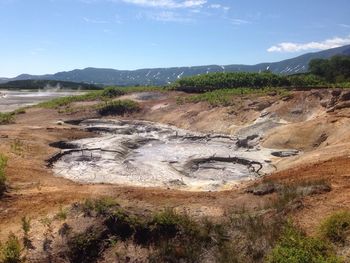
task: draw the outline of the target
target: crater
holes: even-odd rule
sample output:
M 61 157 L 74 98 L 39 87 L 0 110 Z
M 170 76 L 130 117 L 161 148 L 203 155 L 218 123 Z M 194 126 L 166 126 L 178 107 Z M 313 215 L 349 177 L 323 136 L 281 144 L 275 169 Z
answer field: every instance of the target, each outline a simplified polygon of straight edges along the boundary
M 84 129 L 98 133 L 97 137 L 83 139 L 70 142 L 59 142 L 53 145 L 63 150 L 47 160 L 54 171 L 55 175 L 67 178 L 81 183 L 104 183 L 145 187 L 158 187 L 198 191 L 212 191 L 229 189 L 244 181 L 251 180 L 275 170 L 269 159 L 273 150 L 260 147 L 254 148 L 250 145 L 244 146 L 236 137 L 219 134 L 206 134 L 191 132 L 167 125 L 137 120 L 128 121 L 124 120 L 93 119 L 82 121 L 80 124 Z

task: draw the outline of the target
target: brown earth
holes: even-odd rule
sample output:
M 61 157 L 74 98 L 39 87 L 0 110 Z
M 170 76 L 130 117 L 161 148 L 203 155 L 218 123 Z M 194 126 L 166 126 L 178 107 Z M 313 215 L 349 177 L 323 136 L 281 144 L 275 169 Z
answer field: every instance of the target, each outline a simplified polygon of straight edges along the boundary
M 284 125 L 267 130 L 263 137 L 263 146 L 271 148 L 289 148 L 301 150 L 304 154 L 294 157 L 289 157 L 276 162 L 277 171 L 269 176 L 273 180 L 288 182 L 316 179 L 329 179 L 333 189 L 331 192 L 307 197 L 303 200 L 304 206 L 292 213 L 294 220 L 307 231 L 313 233 L 321 220 L 332 212 L 345 208 L 350 209 L 350 109 L 344 108 L 328 112 L 328 108 L 323 107 L 320 101 L 331 100 L 332 96 L 329 91 L 292 92 L 290 97 L 282 99 L 277 96 L 258 97 L 254 96 L 236 97 L 236 103 L 229 107 L 211 107 L 206 102 L 191 104 L 177 105 L 176 96 L 188 96 L 181 93 L 171 93 L 167 96 L 151 100 L 140 101 L 143 108 L 141 112 L 124 118 L 142 119 L 170 124 L 193 131 L 214 132 L 231 134 L 243 127 L 251 125 L 260 115 L 263 110 L 274 113 L 283 121 Z M 91 110 L 80 110 L 75 113 L 59 113 L 55 110 L 32 108 L 22 115 L 18 115 L 14 124 L 0 126 L 0 151 L 10 157 L 6 172 L 10 188 L 5 197 L 0 200 L 0 240 L 4 240 L 10 231 L 20 232 L 20 219 L 24 216 L 39 219 L 57 213 L 60 207 L 91 197 L 114 196 L 123 206 L 152 210 L 167 207 L 174 207 L 180 210 L 185 210 L 192 215 L 218 217 L 235 208 L 243 207 L 254 210 L 262 205 L 269 196 L 260 197 L 245 193 L 246 183 L 235 189 L 223 192 L 186 192 L 163 189 L 124 187 L 116 185 L 89 185 L 76 183 L 62 178 L 55 177 L 50 169 L 46 165 L 46 160 L 58 150 L 49 146 L 49 143 L 76 139 L 94 135 L 81 130 L 77 126 L 59 123 L 61 121 L 99 117 Z M 80 108 L 92 103 L 79 103 L 75 106 Z

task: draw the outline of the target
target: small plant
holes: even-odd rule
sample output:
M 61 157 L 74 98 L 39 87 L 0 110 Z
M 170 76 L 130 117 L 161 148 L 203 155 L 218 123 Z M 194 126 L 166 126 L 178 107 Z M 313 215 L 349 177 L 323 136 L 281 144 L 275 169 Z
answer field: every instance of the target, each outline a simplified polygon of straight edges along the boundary
M 336 243 L 338 242 L 343 243 L 350 234 L 350 211 L 342 211 L 335 213 L 324 220 L 320 227 L 320 232 L 321 236 L 331 241 Z
M 124 95 L 125 94 L 122 90 L 115 87 L 108 87 L 104 89 L 102 93 L 102 97 L 109 98 L 113 98 Z
M 7 157 L 1 154 L 0 155 L 0 197 L 5 193 L 6 189 L 6 180 L 5 169 L 7 165 L 7 161 L 8 161 Z
M 52 262 L 52 249 L 53 251 L 52 245 L 54 236 L 53 233 L 52 223 L 52 219 L 48 218 L 43 218 L 41 221 L 41 222 L 45 228 L 43 246 L 43 250 L 45 253 L 47 257 L 48 262 Z
M 267 258 L 266 262 L 271 263 L 288 263 L 293 262 L 297 263 L 301 262 L 310 263 L 338 263 L 343 262 L 335 256 L 334 252 L 330 246 L 326 243 L 320 239 L 312 237 L 308 237 L 289 223 L 285 228 L 282 235 L 281 239 L 273 249 L 270 254 Z
M 17 155 L 21 155 L 23 151 L 24 144 L 19 139 L 15 139 L 11 144 L 11 148 L 12 152 L 16 154 Z
M 116 100 L 118 101 L 113 101 L 105 103 L 100 104 L 97 108 L 98 108 L 98 113 L 103 116 L 108 115 L 124 115 L 124 114 L 136 112 L 140 110 L 140 108 L 139 104 L 134 101 L 130 100 Z
M 77 234 L 67 241 L 69 249 L 68 256 L 71 262 L 76 262 L 85 263 L 96 262 L 96 260 L 100 255 L 104 248 L 104 244 L 103 239 L 104 241 L 103 231 L 102 232 L 92 228 L 88 228 L 84 233 Z
M 1 249 L 0 258 L 2 263 L 19 263 L 23 262 L 23 260 L 21 256 L 21 246 L 18 238 L 12 233 L 9 236 L 7 241 Z
M 22 229 L 24 234 L 23 239 L 23 243 L 25 248 L 28 249 L 32 249 L 33 247 L 32 243 L 30 239 L 29 233 L 31 228 L 31 222 L 30 218 L 24 217 L 21 218 L 22 225 Z
M 56 216 L 58 219 L 63 221 L 67 219 L 67 209 L 63 208 L 64 207 L 60 206 L 59 211 L 56 215 Z
M 94 200 L 92 199 L 86 199 L 82 207 L 85 214 L 90 215 L 93 213 L 91 212 L 95 212 L 99 215 L 105 215 L 113 208 L 119 207 L 119 206 L 118 202 L 114 199 L 110 197 L 102 197 L 104 198 Z
M 12 113 L 0 113 L 0 125 L 9 124 L 13 121 L 14 117 L 14 114 Z

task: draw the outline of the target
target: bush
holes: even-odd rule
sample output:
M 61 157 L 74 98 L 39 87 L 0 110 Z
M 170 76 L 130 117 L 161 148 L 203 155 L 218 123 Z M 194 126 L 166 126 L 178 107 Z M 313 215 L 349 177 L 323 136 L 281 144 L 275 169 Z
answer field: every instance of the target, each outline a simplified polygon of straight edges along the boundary
M 342 261 L 335 256 L 334 252 L 329 245 L 320 239 L 311 237 L 307 237 L 304 233 L 294 227 L 289 223 L 284 230 L 281 238 L 277 245 L 273 249 L 269 256 L 267 258 L 266 262 L 271 263 L 337 263 Z
M 102 93 L 102 97 L 109 98 L 113 98 L 124 95 L 125 93 L 120 89 L 113 87 L 107 87 L 109 88 L 105 88 Z
M 131 100 L 116 100 L 118 101 L 114 101 L 100 104 L 98 107 L 98 113 L 103 116 L 110 115 L 124 115 L 124 114 L 136 112 L 140 110 L 140 108 L 139 104 Z
M 289 86 L 290 84 L 288 79 L 286 76 L 282 76 L 270 73 L 248 73 L 244 72 L 238 73 L 230 72 L 232 73 L 213 73 L 183 78 L 179 80 L 174 84 L 174 89 L 189 92 L 205 92 L 214 90 L 219 89 L 234 89 L 242 87 L 254 88 L 257 89 L 266 87 L 270 87 Z
M 18 263 L 22 262 L 21 253 L 21 248 L 19 240 L 13 233 L 11 233 L 8 238 L 7 242 L 5 244 L 1 249 L 1 262 L 4 263 Z
M 11 111 L 11 113 L 0 113 L 0 125 L 7 124 L 11 123 L 13 121 L 15 114 L 14 115 Z
M 0 154 L 0 198 L 3 195 L 6 190 L 6 180 L 5 169 L 7 165 L 7 157 L 3 156 L 5 155 Z
M 93 213 L 91 212 L 96 212 L 98 216 L 99 215 L 106 215 L 114 208 L 120 207 L 119 206 L 118 202 L 114 199 L 109 197 L 103 197 L 103 198 L 95 200 L 90 199 L 86 199 L 83 205 L 83 210 L 85 214 L 90 215 Z
M 324 220 L 320 227 L 320 232 L 321 236 L 333 242 L 341 242 L 341 243 L 345 242 L 346 238 L 346 237 L 350 235 L 350 211 L 341 211 L 332 215 Z
M 106 237 L 104 232 L 93 228 L 89 228 L 84 232 L 76 235 L 71 238 L 68 242 L 68 246 L 69 250 L 68 255 L 70 262 L 76 262 L 85 263 L 96 262 L 97 258 L 100 256 L 104 249 L 104 243 L 103 241 Z

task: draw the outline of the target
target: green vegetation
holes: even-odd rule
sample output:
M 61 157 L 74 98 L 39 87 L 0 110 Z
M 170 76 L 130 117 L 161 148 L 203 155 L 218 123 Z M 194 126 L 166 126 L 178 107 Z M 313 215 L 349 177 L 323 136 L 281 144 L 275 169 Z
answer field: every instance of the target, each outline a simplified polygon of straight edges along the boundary
M 0 125 L 7 124 L 11 123 L 13 120 L 15 115 L 11 112 L 12 113 L 0 113 Z
M 112 101 L 104 103 L 101 103 L 101 104 L 97 106 L 98 112 L 99 114 L 103 116 L 110 115 L 124 115 L 124 114 L 136 112 L 140 110 L 140 107 L 138 103 L 134 101 L 130 100 L 115 100 L 117 101 Z
M 286 209 L 289 205 L 305 196 L 327 192 L 331 190 L 331 187 L 328 181 L 324 180 L 310 180 L 308 181 L 302 181 L 281 185 L 274 186 L 278 189 L 276 190 L 277 194 L 275 199 L 273 199 L 271 203 L 267 204 L 266 208 L 271 208 L 275 209 L 280 212 Z M 266 181 L 270 184 L 271 182 Z
M 106 237 L 103 237 L 101 233 L 102 232 L 90 227 L 87 231 L 74 235 L 68 242 L 69 251 L 68 256 L 71 262 L 89 263 L 96 262 L 96 260 L 100 255 L 103 250 L 103 244 L 102 240 Z
M 11 233 L 8 238 L 8 239 L 5 244 L 1 247 L 0 256 L 0 262 L 5 263 L 19 263 L 24 262 L 22 258 L 21 257 L 21 246 L 18 238 L 12 233 Z
M 309 71 L 316 76 L 321 78 L 330 83 L 337 83 L 350 82 L 350 56 L 335 56 L 329 59 L 313 59 L 309 64 Z
M 322 237 L 327 239 L 332 242 L 337 243 L 344 243 L 347 237 L 350 236 L 350 211 L 341 211 L 336 213 L 325 219 L 325 221 L 321 224 L 320 229 L 320 233 Z
M 267 263 L 339 263 L 343 261 L 336 257 L 334 252 L 330 246 L 324 241 L 318 238 L 308 237 L 303 233 L 299 230 L 294 227 L 289 223 L 285 228 L 283 232 L 282 236 L 280 240 L 267 258 Z
M 59 211 L 56 215 L 56 216 L 58 219 L 63 221 L 67 219 L 67 209 L 63 208 L 64 207 L 60 206 Z
M 174 84 L 174 88 L 177 90 L 189 92 L 200 92 L 200 93 L 214 90 L 219 89 L 235 89 L 243 87 L 252 88 L 276 87 L 287 86 L 289 85 L 288 78 L 286 77 L 270 73 L 209 73 L 211 74 L 200 75 L 189 77 L 183 78 L 179 80 Z
M 23 237 L 23 242 L 24 248 L 29 249 L 33 248 L 32 241 L 31 242 L 29 233 L 31 228 L 31 219 L 26 217 L 22 217 L 21 219 L 22 225 L 22 229 L 24 234 Z
M 246 88 L 239 88 L 235 89 L 223 89 L 206 92 L 202 94 L 193 95 L 186 97 L 177 97 L 177 103 L 181 104 L 185 103 L 189 103 L 206 102 L 213 106 L 229 106 L 234 104 L 234 97 L 244 95 L 257 95 L 259 96 L 271 94 L 282 96 L 288 95 L 288 90 L 281 88 L 264 88 L 260 89 Z
M 7 165 L 7 157 L 1 154 L 0 155 L 0 197 L 5 193 L 6 189 L 6 180 L 5 169 Z
M 21 108 L 14 111 L 6 113 L 1 113 L 0 111 L 0 125 L 8 124 L 12 123 L 17 114 L 24 114 L 25 112 L 25 108 Z
M 17 155 L 22 155 L 24 146 L 23 142 L 18 139 L 15 139 L 11 144 L 11 151 Z
M 99 100 L 104 100 L 103 94 L 104 90 L 101 90 L 97 91 L 93 91 L 82 95 L 70 96 L 58 98 L 38 104 L 39 107 L 52 109 L 61 107 L 66 106 L 74 102 L 90 101 Z
M 116 208 L 120 206 L 119 205 L 118 202 L 114 199 L 109 197 L 105 197 L 103 198 L 94 200 L 92 199 L 86 199 L 82 207 L 83 207 L 83 210 L 86 215 L 91 215 L 92 212 L 96 212 L 98 216 L 99 215 L 106 215 L 112 208 Z
M 201 93 L 221 89 L 241 89 L 244 87 L 251 89 L 258 89 L 271 87 L 302 88 L 346 87 L 350 87 L 350 56 L 336 56 L 329 59 L 315 59 L 310 62 L 308 73 L 290 75 L 292 76 L 279 75 L 268 72 L 256 73 L 241 72 L 221 73 L 212 73 L 182 78 L 171 85 L 172 89 L 193 93 Z
M 51 87 L 53 88 L 70 89 L 94 90 L 100 89 L 101 87 L 93 84 L 81 83 L 65 81 L 47 80 L 17 80 L 15 81 L 10 81 L 6 83 L 2 84 L 0 84 L 0 89 L 12 89 L 12 90 L 16 89 L 31 90 L 43 89 Z

